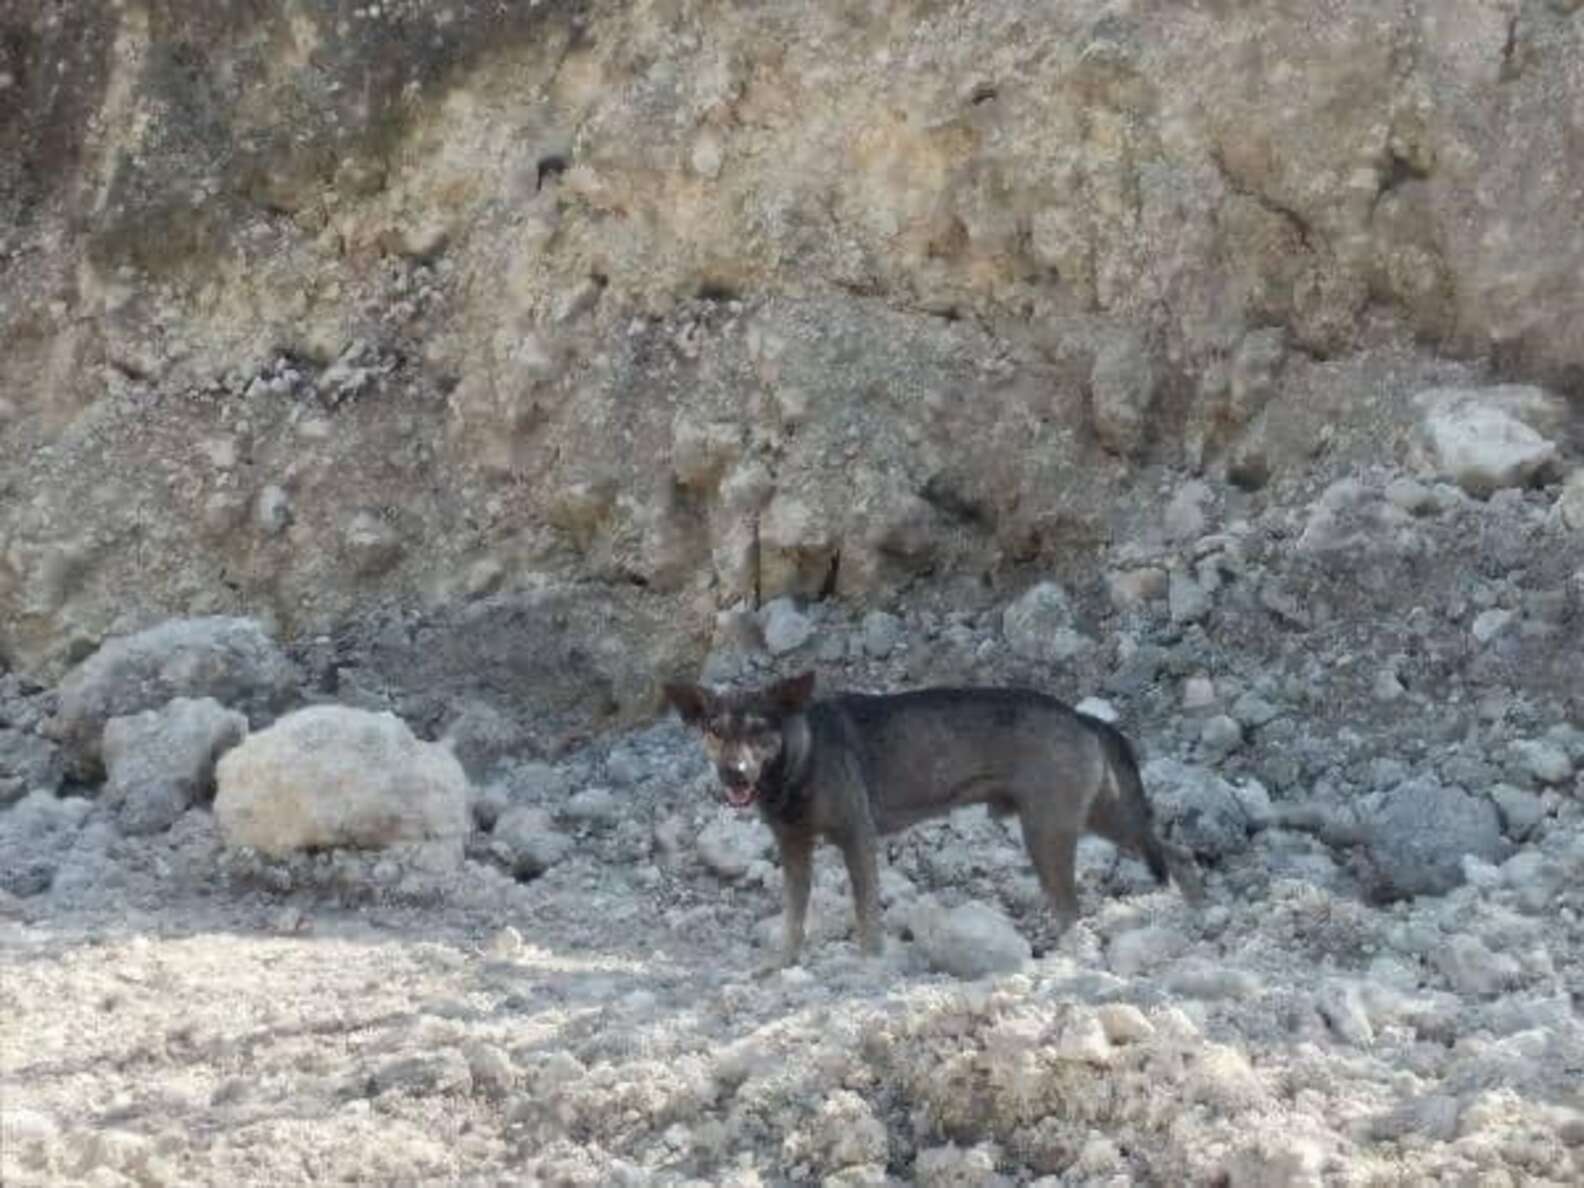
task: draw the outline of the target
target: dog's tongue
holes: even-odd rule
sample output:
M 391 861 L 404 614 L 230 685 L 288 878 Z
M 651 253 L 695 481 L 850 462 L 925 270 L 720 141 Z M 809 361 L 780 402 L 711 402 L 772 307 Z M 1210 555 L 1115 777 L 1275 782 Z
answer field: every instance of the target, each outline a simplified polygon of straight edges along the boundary
M 733 807 L 742 808 L 748 807 L 754 799 L 755 791 L 751 785 L 744 785 L 737 787 L 727 787 L 724 792 L 728 801 Z

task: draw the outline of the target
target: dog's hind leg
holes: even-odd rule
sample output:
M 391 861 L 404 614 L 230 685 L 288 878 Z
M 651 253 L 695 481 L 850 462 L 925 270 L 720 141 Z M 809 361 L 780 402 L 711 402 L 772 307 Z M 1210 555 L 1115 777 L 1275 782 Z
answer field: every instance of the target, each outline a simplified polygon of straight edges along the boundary
M 1026 810 L 1020 815 L 1025 845 L 1054 915 L 1058 937 L 1067 931 L 1079 916 L 1079 903 L 1075 873 L 1076 855 L 1079 833 L 1034 820 L 1034 813 Z
M 862 952 L 870 956 L 879 955 L 883 949 L 880 926 L 880 919 L 877 840 L 872 832 L 857 831 L 840 839 L 839 843 L 847 866 L 854 903 L 859 945 Z

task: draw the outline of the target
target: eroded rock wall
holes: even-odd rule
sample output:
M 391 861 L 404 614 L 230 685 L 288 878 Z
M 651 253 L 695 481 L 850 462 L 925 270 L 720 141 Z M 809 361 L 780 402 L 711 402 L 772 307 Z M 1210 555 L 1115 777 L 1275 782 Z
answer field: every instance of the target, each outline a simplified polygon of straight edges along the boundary
M 1559 0 L 1228 3 L 713 5 L 685 3 L 125 3 L 115 8 L 24 0 L 0 5 L 0 643 L 9 664 L 53 674 L 103 637 L 172 614 L 247 611 L 303 638 L 379 601 L 443 606 L 495 592 L 594 583 L 604 588 L 590 631 L 670 662 L 703 655 L 719 608 L 789 592 L 876 599 L 929 576 L 998 583 L 1028 568 L 1058 575 L 1124 533 L 1157 465 L 1203 467 L 1252 489 L 1281 480 L 1320 450 L 1397 451 L 1420 387 L 1494 373 L 1577 394 L 1584 374 L 1584 16 Z

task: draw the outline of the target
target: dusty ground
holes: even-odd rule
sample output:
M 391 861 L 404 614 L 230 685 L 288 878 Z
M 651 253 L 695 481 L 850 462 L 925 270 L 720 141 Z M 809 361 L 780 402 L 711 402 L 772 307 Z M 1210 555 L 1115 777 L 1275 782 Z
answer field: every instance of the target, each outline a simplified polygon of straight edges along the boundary
M 949 976 L 915 924 L 961 903 L 986 903 L 1037 940 L 1040 903 L 1014 831 L 974 810 L 903 836 L 888 850 L 886 958 L 859 959 L 837 856 L 821 853 L 812 942 L 802 969 L 756 978 L 778 910 L 779 878 L 762 828 L 718 805 L 701 754 L 673 720 L 602 740 L 549 762 L 509 755 L 476 783 L 480 824 L 459 867 L 435 870 L 399 856 L 325 854 L 276 863 L 224 848 L 212 814 L 199 806 L 154 838 L 120 837 L 93 801 L 49 800 L 60 818 L 33 848 L 49 875 L 5 898 L 0 933 L 5 1183 L 831 1183 L 1314 1184 L 1566 1184 L 1584 1178 L 1584 813 L 1575 675 L 1580 542 L 1556 522 L 1556 488 L 1477 501 L 1437 485 L 1407 490 L 1399 473 L 1366 473 L 1330 490 L 1292 491 L 1243 524 L 1219 522 L 1222 495 L 1211 491 L 1188 543 L 1132 558 L 1072 595 L 1071 621 L 1090 644 L 1061 666 L 1019 655 L 999 609 L 901 608 L 896 618 L 851 621 L 824 605 L 770 635 L 808 640 L 777 657 L 750 643 L 710 662 L 720 676 L 816 666 L 827 683 L 893 688 L 941 676 L 1033 680 L 1068 696 L 1105 695 L 1143 745 L 1165 832 L 1199 851 L 1211 902 L 1197 913 L 1097 842 L 1084 850 L 1084 921 L 1014 971 L 971 982 Z M 1401 881 L 1438 855 L 1446 814 L 1396 818 L 1428 783 L 1498 808 L 1483 857 L 1454 858 L 1451 891 L 1406 898 Z M 545 808 L 566 853 L 526 882 L 493 821 L 509 807 Z M 1105 601 L 1106 578 L 1184 556 L 1224 560 L 1196 570 L 1201 605 L 1181 583 L 1127 611 Z M 0 814 L 12 829 L 38 806 L 31 799 Z M 1248 812 L 1228 827 L 1223 792 Z

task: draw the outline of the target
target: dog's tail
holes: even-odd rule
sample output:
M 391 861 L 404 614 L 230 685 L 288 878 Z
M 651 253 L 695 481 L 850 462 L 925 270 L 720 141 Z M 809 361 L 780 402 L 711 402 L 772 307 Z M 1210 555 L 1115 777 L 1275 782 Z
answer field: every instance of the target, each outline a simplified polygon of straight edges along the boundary
M 1152 811 L 1144 791 L 1139 765 L 1132 746 L 1124 734 L 1109 723 L 1096 720 L 1105 756 L 1114 781 L 1120 809 L 1128 822 L 1133 841 L 1158 884 L 1164 885 L 1172 878 L 1166 854 L 1154 831 Z

